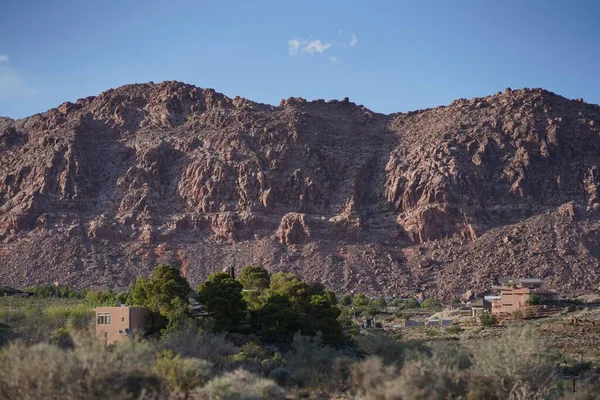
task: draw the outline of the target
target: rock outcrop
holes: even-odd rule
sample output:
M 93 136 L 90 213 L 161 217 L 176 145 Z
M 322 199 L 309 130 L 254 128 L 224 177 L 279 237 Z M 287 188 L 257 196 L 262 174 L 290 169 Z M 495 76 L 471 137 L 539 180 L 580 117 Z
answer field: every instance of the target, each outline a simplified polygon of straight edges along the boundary
M 137 275 L 147 275 L 158 261 L 184 264 L 186 275 L 194 285 L 225 265 L 259 263 L 272 270 L 293 271 L 310 280 L 318 280 L 337 290 L 406 295 L 422 293 L 444 297 L 481 294 L 499 275 L 542 276 L 559 289 L 572 294 L 599 287 L 600 227 L 600 106 L 564 98 L 542 89 L 511 90 L 482 98 L 456 100 L 448 106 L 391 115 L 378 114 L 348 100 L 312 101 L 290 97 L 274 107 L 176 82 L 122 86 L 18 121 L 0 117 L 0 283 L 15 287 L 57 281 L 83 287 L 125 288 Z

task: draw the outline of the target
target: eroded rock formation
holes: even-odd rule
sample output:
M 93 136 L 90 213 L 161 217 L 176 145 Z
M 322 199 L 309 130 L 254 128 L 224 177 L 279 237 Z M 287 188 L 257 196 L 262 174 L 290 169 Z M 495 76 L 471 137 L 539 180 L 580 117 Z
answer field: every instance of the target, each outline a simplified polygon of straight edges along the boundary
M 600 283 L 598 264 L 600 237 L 600 106 L 564 98 L 540 89 L 511 90 L 482 98 L 456 100 L 446 107 L 387 115 L 378 114 L 349 101 L 309 101 L 291 97 L 275 107 L 176 82 L 122 86 L 18 121 L 0 117 L 0 283 L 16 286 L 58 281 L 79 286 L 123 288 L 138 275 L 148 275 L 156 262 L 184 263 L 186 276 L 195 284 L 229 264 L 261 263 L 272 270 L 289 270 L 338 290 L 407 295 L 422 292 L 443 297 L 481 292 L 499 275 L 540 276 L 569 293 L 596 289 Z

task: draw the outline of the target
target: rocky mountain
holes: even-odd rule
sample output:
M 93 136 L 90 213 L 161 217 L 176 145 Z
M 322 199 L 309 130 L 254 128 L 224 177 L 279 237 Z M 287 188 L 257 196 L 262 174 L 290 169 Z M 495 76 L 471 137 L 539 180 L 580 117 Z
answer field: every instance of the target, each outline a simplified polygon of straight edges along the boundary
M 138 276 L 147 276 L 158 262 L 176 263 L 195 286 L 211 273 L 233 265 L 262 264 L 272 271 L 290 271 L 338 290 L 405 296 L 421 293 L 446 299 L 466 292 L 481 293 L 499 276 L 539 276 L 564 293 L 573 294 L 596 289 L 600 284 L 600 107 L 539 89 L 510 90 L 483 98 L 459 99 L 444 107 L 389 115 L 375 113 L 346 99 L 326 101 L 291 98 L 274 107 L 176 82 L 125 85 L 18 121 L 0 117 L 0 283 L 12 286 L 57 282 L 81 287 L 124 288 Z

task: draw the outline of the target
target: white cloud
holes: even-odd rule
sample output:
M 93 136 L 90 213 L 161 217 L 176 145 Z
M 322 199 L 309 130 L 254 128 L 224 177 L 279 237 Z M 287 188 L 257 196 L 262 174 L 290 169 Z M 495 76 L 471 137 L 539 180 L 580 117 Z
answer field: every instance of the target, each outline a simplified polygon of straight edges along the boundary
M 356 46 L 358 42 L 357 36 L 352 33 L 351 42 L 341 43 L 335 41 L 331 42 L 323 42 L 319 39 L 313 40 L 301 39 L 303 38 L 288 40 L 289 51 L 289 55 L 293 57 L 303 54 L 315 55 L 324 53 L 329 49 L 333 47 L 338 47 L 347 48 Z M 339 62 L 336 56 L 333 56 L 328 59 L 335 63 Z M 344 33 L 340 29 L 339 34 Z
M 9 60 L 9 59 L 8 55 L 4 54 L 0 54 L 0 62 L 8 62 Z
M 292 56 L 296 56 L 301 45 L 303 41 L 301 41 L 297 39 L 293 39 L 288 41 L 289 47 L 289 54 Z
M 319 40 L 315 40 L 308 42 L 308 43 L 301 51 L 308 54 L 313 55 L 316 53 L 322 53 L 331 47 L 331 43 L 323 43 Z

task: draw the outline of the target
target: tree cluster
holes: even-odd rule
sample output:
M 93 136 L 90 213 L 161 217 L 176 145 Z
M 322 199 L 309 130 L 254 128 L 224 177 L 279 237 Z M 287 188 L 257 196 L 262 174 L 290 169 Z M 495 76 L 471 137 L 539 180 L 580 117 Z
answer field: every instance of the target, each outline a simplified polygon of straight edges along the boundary
M 296 332 L 311 336 L 321 332 L 325 341 L 332 343 L 340 343 L 343 338 L 342 328 L 337 319 L 341 312 L 336 306 L 337 301 L 334 293 L 326 290 L 322 285 L 306 283 L 293 274 L 280 272 L 271 275 L 264 268 L 249 266 L 242 269 L 239 282 L 226 273 L 214 273 L 198 289 L 198 300 L 215 319 L 215 328 L 219 330 L 229 328 L 233 325 L 246 324 L 265 341 L 290 341 Z
M 205 314 L 214 322 L 214 331 L 254 332 L 265 341 L 278 342 L 291 341 L 295 333 L 312 336 L 320 332 L 324 340 L 330 343 L 340 343 L 344 338 L 342 326 L 338 320 L 340 315 L 335 294 L 319 284 L 310 284 L 303 281 L 293 274 L 281 272 L 270 274 L 263 267 L 249 266 L 242 269 L 239 280 L 235 278 L 233 273 L 220 272 L 211 274 L 208 279 L 197 288 L 197 300 L 203 306 Z M 169 265 L 160 265 L 154 269 L 149 281 L 139 278 L 131 285 L 126 298 L 126 303 L 133 306 L 148 306 L 156 316 L 162 317 L 170 328 L 177 326 L 191 319 L 189 296 L 191 291 L 189 284 L 176 268 Z

